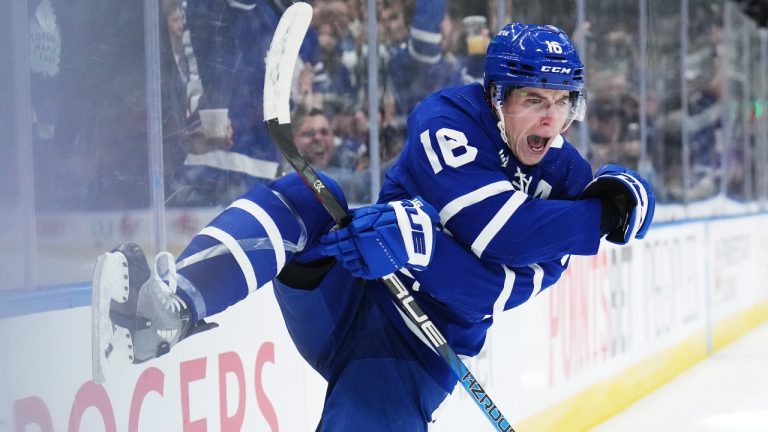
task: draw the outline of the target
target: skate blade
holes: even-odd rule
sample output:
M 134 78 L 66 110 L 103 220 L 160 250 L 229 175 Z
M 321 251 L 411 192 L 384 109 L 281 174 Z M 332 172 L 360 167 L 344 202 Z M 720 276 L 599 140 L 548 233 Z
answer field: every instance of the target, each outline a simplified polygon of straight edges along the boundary
M 125 256 L 117 251 L 103 254 L 97 259 L 94 270 L 92 292 L 92 373 L 94 382 L 99 383 L 104 382 L 131 363 L 133 358 L 133 345 L 130 333 L 127 329 L 113 325 L 109 316 L 111 300 L 122 303 L 127 302 L 129 291 L 128 268 Z

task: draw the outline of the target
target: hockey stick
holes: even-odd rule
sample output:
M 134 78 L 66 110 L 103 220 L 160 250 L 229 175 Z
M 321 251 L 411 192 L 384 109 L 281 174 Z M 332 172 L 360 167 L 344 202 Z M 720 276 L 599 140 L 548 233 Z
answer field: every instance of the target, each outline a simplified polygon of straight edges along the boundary
M 312 18 L 312 9 L 309 4 L 300 2 L 291 5 L 280 19 L 267 56 L 264 95 L 264 117 L 267 128 L 282 154 L 304 181 L 314 192 L 320 202 L 338 224 L 342 226 L 349 222 L 350 216 L 342 207 L 313 169 L 301 155 L 293 141 L 290 114 L 290 89 L 294 67 L 298 57 L 299 49 Z M 512 427 L 471 372 L 447 343 L 446 339 L 419 306 L 408 290 L 393 272 L 379 279 L 384 283 L 404 314 L 409 317 L 455 374 L 466 390 L 497 430 L 503 432 L 515 432 Z

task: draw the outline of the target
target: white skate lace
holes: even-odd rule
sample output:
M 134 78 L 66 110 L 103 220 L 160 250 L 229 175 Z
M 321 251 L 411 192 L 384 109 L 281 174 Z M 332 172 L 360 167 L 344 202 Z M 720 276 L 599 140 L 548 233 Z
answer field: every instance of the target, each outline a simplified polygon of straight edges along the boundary
M 173 312 L 178 312 L 186 306 L 180 298 L 176 294 L 178 280 L 177 269 L 175 259 L 171 253 L 164 251 L 157 254 L 155 258 L 155 265 L 153 271 L 153 275 L 161 291 L 167 295 L 159 296 L 163 307 Z M 165 258 L 165 271 L 161 271 L 161 258 Z

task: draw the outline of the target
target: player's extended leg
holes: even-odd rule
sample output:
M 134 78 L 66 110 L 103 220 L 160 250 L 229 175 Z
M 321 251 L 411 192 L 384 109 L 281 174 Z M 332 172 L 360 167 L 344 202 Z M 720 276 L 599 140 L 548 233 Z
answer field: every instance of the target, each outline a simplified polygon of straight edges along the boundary
M 452 373 L 440 364 L 440 359 L 412 334 L 403 334 L 380 309 L 374 290 L 380 289 L 374 281 L 361 285 L 339 264 L 335 264 L 321 279 L 296 288 L 305 273 L 298 269 L 286 268 L 275 285 L 275 294 L 285 320 L 287 328 L 298 350 L 309 364 L 329 382 L 319 431 L 426 431 L 432 413 L 447 395 L 447 391 L 437 383 L 430 373 Z M 287 274 L 295 271 L 301 274 L 294 276 Z M 284 282 L 294 282 L 292 288 Z
M 438 357 L 411 333 L 402 333 L 384 313 L 373 292 L 378 282 L 372 281 L 364 289 L 364 295 L 349 331 L 344 336 L 327 371 L 329 377 L 325 403 L 318 431 L 368 431 L 407 432 L 426 431 L 432 414 L 449 393 L 432 376 L 436 373 L 451 373 L 443 367 L 434 367 Z
M 168 253 L 160 253 L 152 271 L 143 253 L 135 244 L 125 244 L 98 258 L 94 271 L 92 314 L 93 379 L 101 383 L 113 372 L 130 363 L 140 363 L 164 354 L 183 338 L 212 326 L 201 320 L 207 316 L 220 312 L 273 279 L 293 256 L 318 242 L 319 237 L 330 229 L 334 222 L 297 175 L 288 175 L 263 186 L 255 187 L 222 212 L 192 240 L 176 262 Z M 341 201 L 345 202 L 340 189 L 331 179 L 324 177 L 326 183 Z
M 432 420 L 432 414 L 442 402 L 448 393 L 434 381 L 430 374 L 416 360 L 384 356 L 380 357 L 369 357 L 356 359 L 349 362 L 335 382 L 329 387 L 321 420 L 317 428 L 318 432 L 339 431 L 423 432 L 428 431 L 428 425 Z

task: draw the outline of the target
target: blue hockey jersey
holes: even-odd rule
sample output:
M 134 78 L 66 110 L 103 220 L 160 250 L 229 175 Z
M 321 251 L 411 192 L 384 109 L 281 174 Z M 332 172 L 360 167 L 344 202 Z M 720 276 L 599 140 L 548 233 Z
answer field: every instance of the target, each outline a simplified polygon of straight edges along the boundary
M 495 117 L 489 108 L 481 85 L 474 83 L 465 86 L 445 89 L 423 100 L 409 116 L 407 141 L 399 159 L 387 175 L 379 201 L 387 202 L 419 195 L 438 210 L 445 231 L 437 236 L 434 258 L 428 269 L 420 272 L 402 272 L 400 277 L 413 291 L 423 308 L 438 325 L 457 353 L 474 356 L 482 348 L 487 328 L 491 325 L 494 314 L 521 304 L 556 282 L 567 266 L 570 254 L 591 255 L 597 253 L 600 237 L 600 204 L 598 200 L 575 200 L 592 178 L 591 167 L 563 137 L 556 137 L 544 159 L 536 167 L 520 164 L 503 140 Z
M 438 210 L 445 230 L 436 232 L 433 260 L 424 271 L 401 271 L 399 276 L 457 354 L 476 355 L 482 347 L 494 314 L 520 305 L 557 281 L 567 265 L 569 254 L 595 254 L 599 246 L 601 205 L 598 199 L 577 200 L 592 176 L 589 165 L 563 138 L 557 138 L 542 161 L 536 167 L 519 164 L 504 143 L 479 83 L 440 91 L 417 105 L 409 119 L 409 137 L 400 157 L 387 176 L 379 201 L 386 202 L 419 195 Z M 274 278 L 299 250 L 308 261 L 319 238 L 335 223 L 314 198 L 308 187 L 295 176 L 285 176 L 264 187 L 254 187 L 206 226 L 183 251 L 177 263 L 179 291 L 197 319 L 220 312 Z M 382 282 L 373 280 L 365 282 L 366 297 L 373 294 L 394 325 L 407 334 L 410 321 L 402 316 Z M 341 270 L 325 276 L 320 291 L 337 285 L 348 286 L 351 276 Z M 345 207 L 344 198 L 338 185 L 325 176 L 324 180 Z M 455 377 L 440 379 L 447 390 L 455 383 Z M 286 322 L 303 321 L 305 316 L 286 316 Z M 351 299 L 361 292 L 356 290 L 346 291 Z

